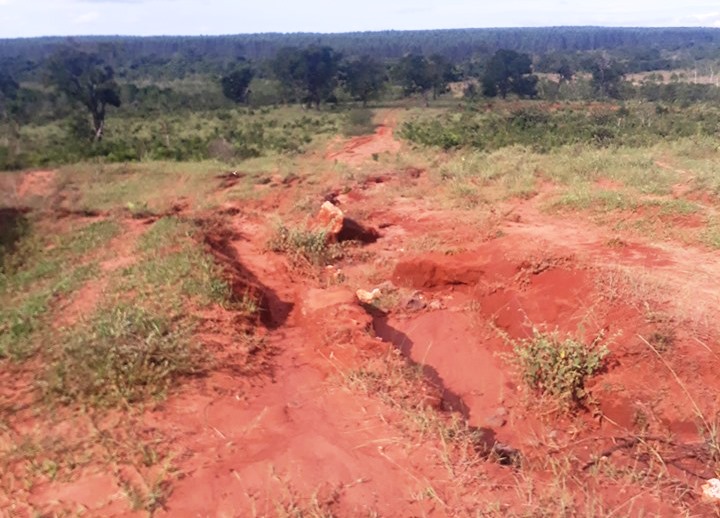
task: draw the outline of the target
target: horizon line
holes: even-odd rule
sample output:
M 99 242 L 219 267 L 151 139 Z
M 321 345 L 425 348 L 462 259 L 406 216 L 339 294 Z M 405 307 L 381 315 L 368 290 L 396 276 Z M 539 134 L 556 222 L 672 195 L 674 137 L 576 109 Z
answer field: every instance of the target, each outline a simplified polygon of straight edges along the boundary
M 35 36 L 0 37 L 0 41 L 17 40 L 50 39 L 60 39 L 77 38 L 81 39 L 102 38 L 170 38 L 174 37 L 193 38 L 217 38 L 239 36 L 278 36 L 311 35 L 327 36 L 357 34 L 375 34 L 393 32 L 426 32 L 449 31 L 488 30 L 523 30 L 546 29 L 603 29 L 626 30 L 661 30 L 665 29 L 678 30 L 701 30 L 720 31 L 720 27 L 708 26 L 624 26 L 602 25 L 548 25 L 544 26 L 505 26 L 483 27 L 467 27 L 424 29 L 387 29 L 329 32 L 300 31 L 288 32 L 277 31 L 237 33 L 201 34 L 158 34 L 144 35 L 122 34 L 52 34 Z

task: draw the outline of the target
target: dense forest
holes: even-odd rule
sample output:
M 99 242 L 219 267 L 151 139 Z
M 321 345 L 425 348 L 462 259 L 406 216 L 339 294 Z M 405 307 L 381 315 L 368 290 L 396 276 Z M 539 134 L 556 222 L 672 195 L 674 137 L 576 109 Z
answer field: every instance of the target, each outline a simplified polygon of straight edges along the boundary
M 273 58 L 282 47 L 328 46 L 348 57 L 371 55 L 381 60 L 396 60 L 409 53 L 443 56 L 456 64 L 486 58 L 499 49 L 508 49 L 537 56 L 538 72 L 550 72 L 549 65 L 558 54 L 579 62 L 582 54 L 597 51 L 607 51 L 631 64 L 631 68 L 638 71 L 689 67 L 699 60 L 715 59 L 720 49 L 720 29 L 700 28 L 613 28 L 591 27 L 552 27 L 546 28 L 436 30 L 432 31 L 393 31 L 329 34 L 298 33 L 290 34 L 258 34 L 208 37 L 56 37 L 0 40 L 0 63 L 3 69 L 23 80 L 38 78 L 44 62 L 62 47 L 70 45 L 98 55 L 117 70 L 119 77 L 137 78 L 144 76 L 172 78 L 191 73 L 219 72 L 240 55 L 252 61 L 262 61 Z
M 720 100 L 717 73 L 720 69 L 720 29 L 559 27 L 543 28 L 394 31 L 336 34 L 262 34 L 208 37 L 58 37 L 0 40 L 0 169 L 101 157 L 111 160 L 133 160 L 156 157 L 181 159 L 207 158 L 214 143 L 220 142 L 242 150 L 241 156 L 261 153 L 266 146 L 297 149 L 298 142 L 288 143 L 257 120 L 244 119 L 244 127 L 223 122 L 239 109 L 261 109 L 297 103 L 309 108 L 338 110 L 412 98 L 427 106 L 438 99 L 462 98 L 470 104 L 505 97 L 552 101 L 631 100 L 656 103 L 691 103 Z M 188 138 L 170 139 L 172 117 L 185 113 L 214 122 Z M 141 139 L 138 129 L 159 123 L 162 127 Z M 117 122 L 105 125 L 109 115 Z

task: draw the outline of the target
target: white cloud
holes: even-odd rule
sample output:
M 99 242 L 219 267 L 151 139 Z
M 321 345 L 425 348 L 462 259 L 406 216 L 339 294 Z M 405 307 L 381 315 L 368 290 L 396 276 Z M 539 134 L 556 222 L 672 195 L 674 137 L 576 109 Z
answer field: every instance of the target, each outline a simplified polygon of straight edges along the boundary
M 78 24 L 87 24 L 92 22 L 100 18 L 100 13 L 93 11 L 91 12 L 85 13 L 76 17 L 73 21 L 73 23 Z
M 676 21 L 678 25 L 695 26 L 716 27 L 720 27 L 720 11 L 689 15 L 678 18 Z

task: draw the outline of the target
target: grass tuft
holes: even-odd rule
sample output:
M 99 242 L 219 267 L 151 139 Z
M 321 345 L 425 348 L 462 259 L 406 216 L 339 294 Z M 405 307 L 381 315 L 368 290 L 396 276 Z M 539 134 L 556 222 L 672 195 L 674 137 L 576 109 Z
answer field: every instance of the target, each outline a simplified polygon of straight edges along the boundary
M 140 307 L 119 305 L 107 310 L 100 311 L 87 326 L 69 330 L 50 367 L 45 389 L 47 395 L 65 402 L 86 401 L 103 406 L 134 402 L 150 397 L 161 398 L 179 376 L 200 373 L 203 369 L 204 359 L 199 350 L 191 344 L 188 338 L 189 329 L 178 326 L 162 316 L 153 314 Z
M 342 258 L 343 254 L 342 249 L 339 245 L 328 243 L 327 234 L 324 230 L 309 230 L 289 227 L 279 223 L 268 245 L 271 250 L 277 252 L 282 252 L 290 256 L 291 260 L 296 263 L 308 263 L 314 266 L 324 266 Z

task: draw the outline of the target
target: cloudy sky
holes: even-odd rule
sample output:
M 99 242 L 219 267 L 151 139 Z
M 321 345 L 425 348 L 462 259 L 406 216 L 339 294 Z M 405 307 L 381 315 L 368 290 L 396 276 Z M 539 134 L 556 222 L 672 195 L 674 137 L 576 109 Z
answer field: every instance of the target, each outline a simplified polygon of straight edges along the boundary
M 263 32 L 339 32 L 364 30 L 569 25 L 654 26 L 697 26 L 720 27 L 720 1 L 688 0 L 365 0 L 357 1 L 335 0 L 0 0 L 0 37 L 22 37 L 48 35 L 78 35 L 97 34 L 152 35 L 179 34 L 188 35 Z

